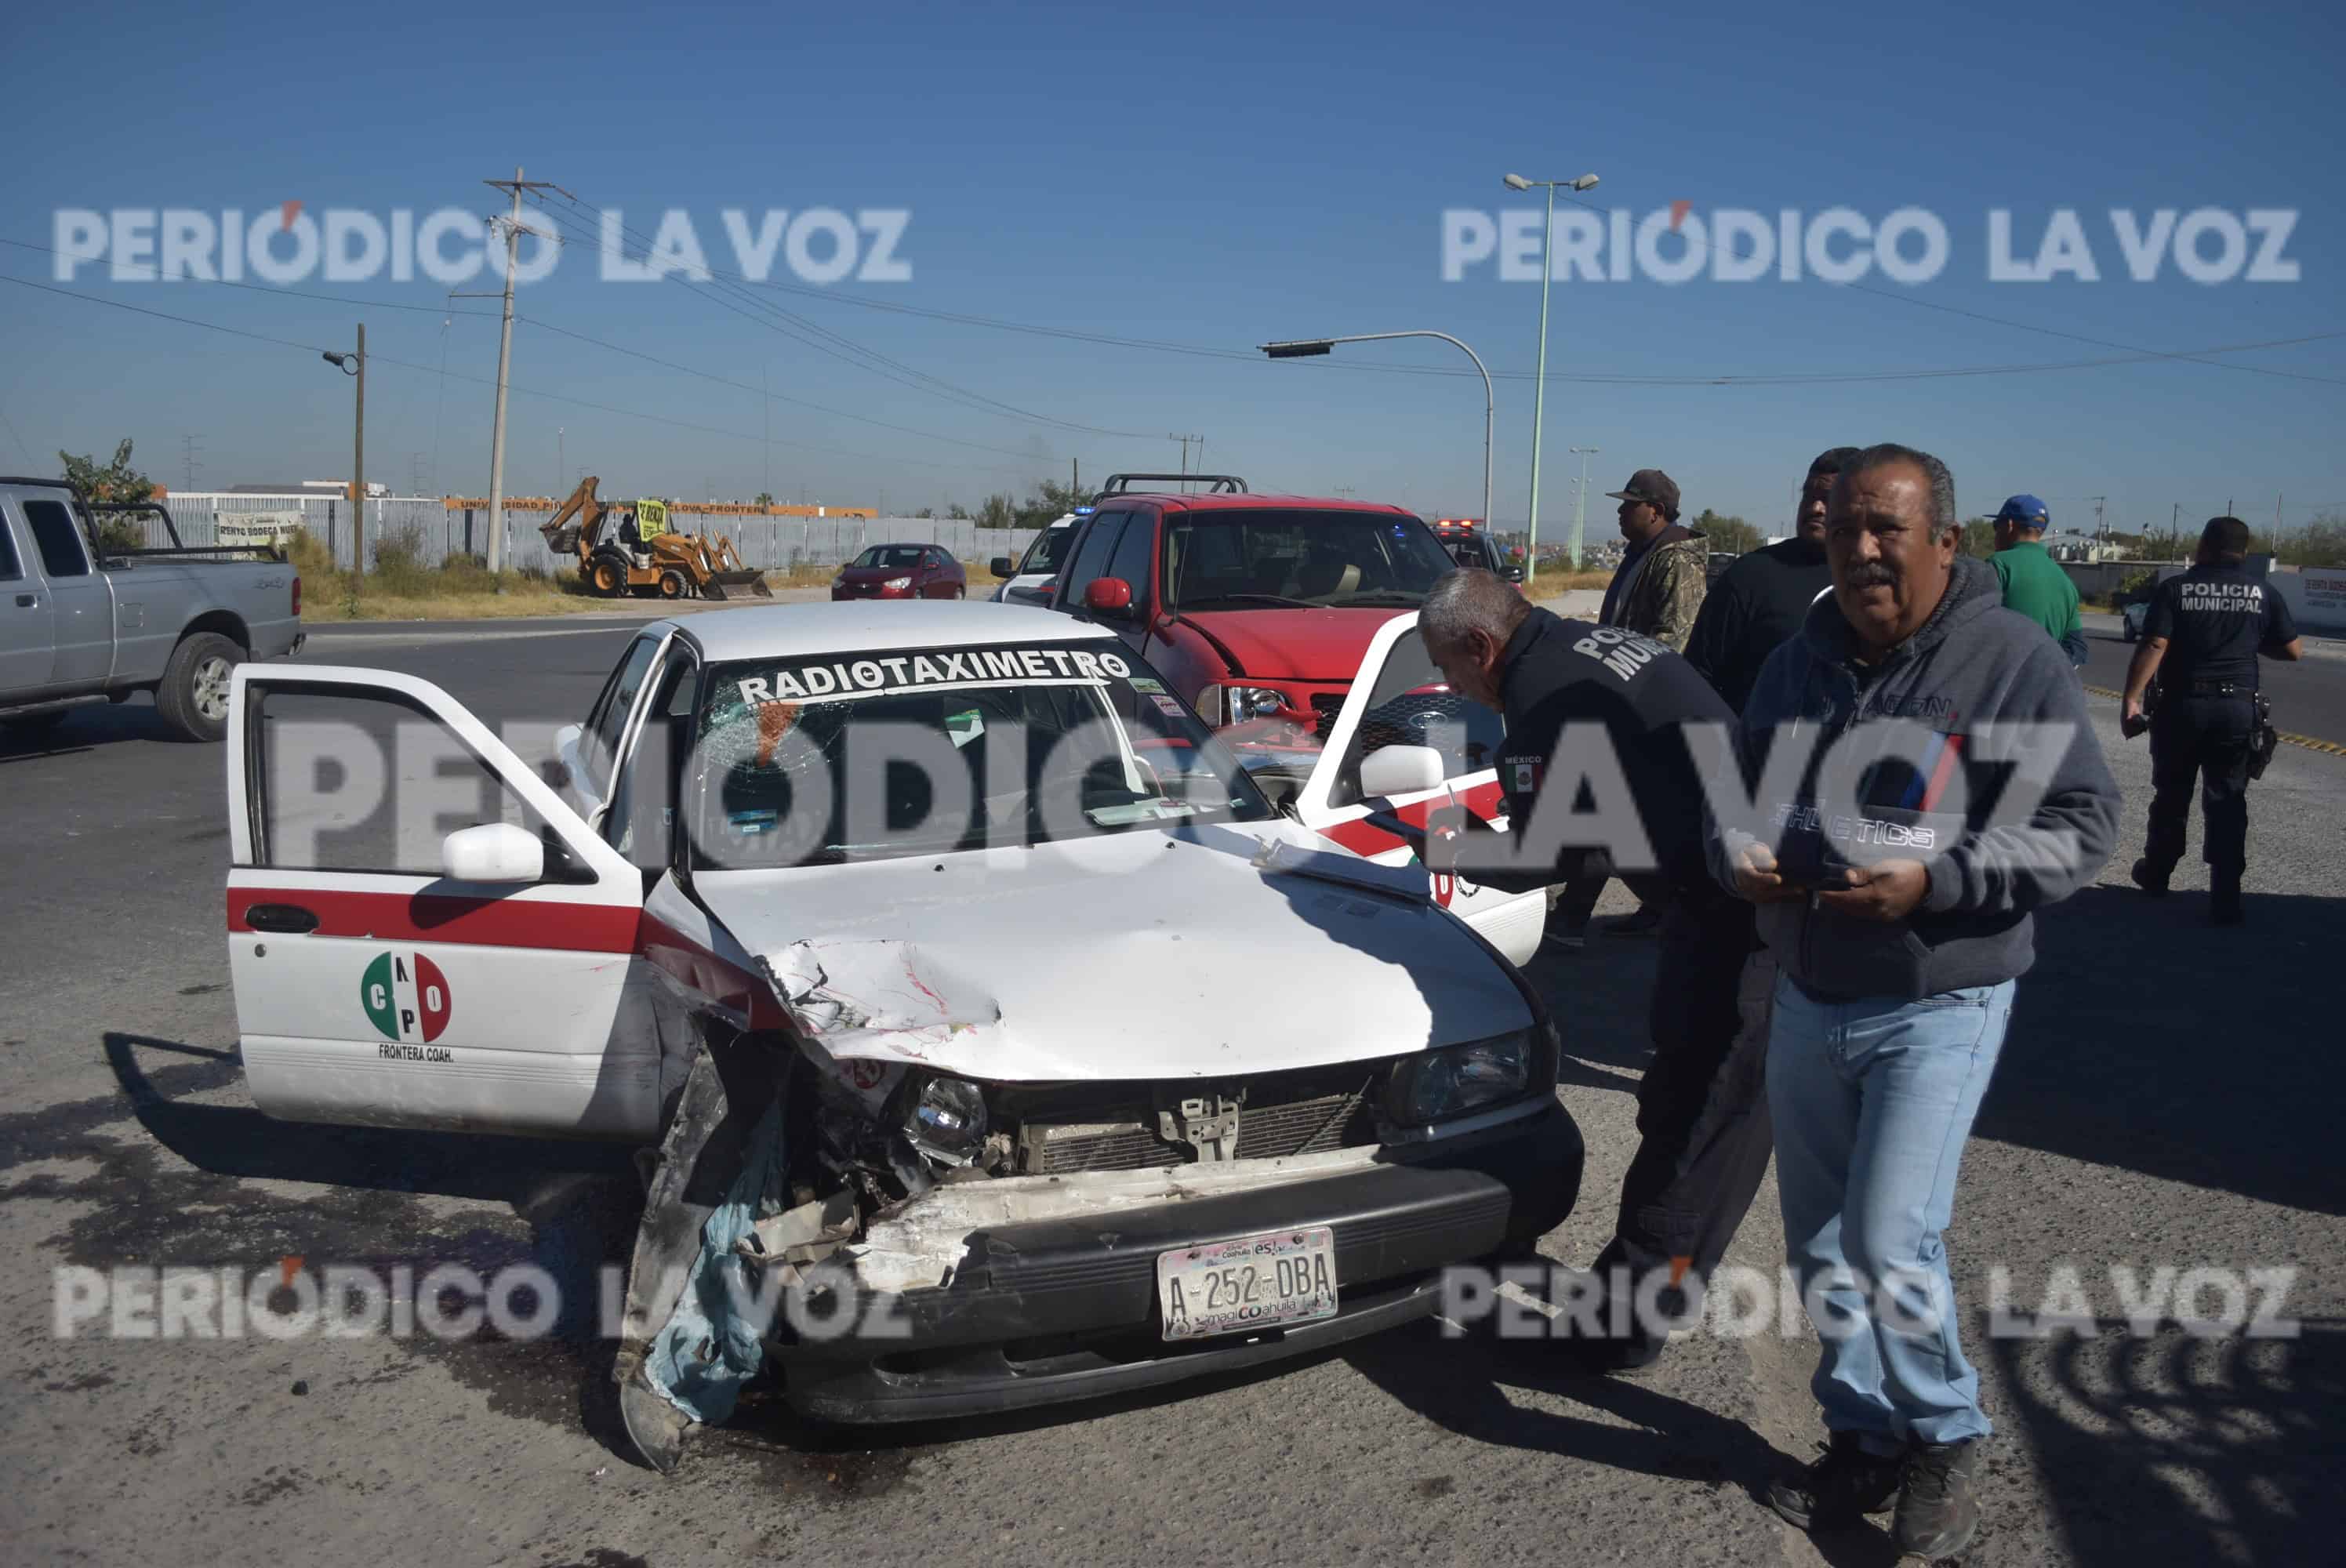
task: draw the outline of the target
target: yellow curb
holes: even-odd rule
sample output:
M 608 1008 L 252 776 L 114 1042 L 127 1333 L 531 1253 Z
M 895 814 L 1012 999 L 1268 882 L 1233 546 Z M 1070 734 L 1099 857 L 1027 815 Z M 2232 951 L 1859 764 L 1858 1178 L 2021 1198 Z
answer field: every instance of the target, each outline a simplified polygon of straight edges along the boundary
M 2279 740 L 2326 755 L 2346 756 L 2346 746 L 2290 732 L 2276 731 Z M 2116 690 L 2086 684 L 2084 688 L 2088 694 L 2122 701 L 2123 694 Z

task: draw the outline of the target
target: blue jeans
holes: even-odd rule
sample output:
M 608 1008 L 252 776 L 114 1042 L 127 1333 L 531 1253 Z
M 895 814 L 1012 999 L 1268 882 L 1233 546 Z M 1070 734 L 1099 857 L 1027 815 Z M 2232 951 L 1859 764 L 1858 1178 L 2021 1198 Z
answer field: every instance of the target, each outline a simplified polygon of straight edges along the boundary
M 1912 1003 L 1882 998 L 1837 1002 L 1812 997 L 1786 976 L 1779 980 L 1766 1069 L 1789 1259 L 1824 1347 L 1812 1388 L 1831 1431 L 1854 1431 L 1878 1451 L 1911 1440 L 1941 1444 L 1987 1435 L 1991 1428 L 1977 1406 L 1977 1375 L 1962 1353 L 1942 1235 L 1951 1215 L 1961 1155 L 2004 1039 L 2015 983 L 1949 992 Z

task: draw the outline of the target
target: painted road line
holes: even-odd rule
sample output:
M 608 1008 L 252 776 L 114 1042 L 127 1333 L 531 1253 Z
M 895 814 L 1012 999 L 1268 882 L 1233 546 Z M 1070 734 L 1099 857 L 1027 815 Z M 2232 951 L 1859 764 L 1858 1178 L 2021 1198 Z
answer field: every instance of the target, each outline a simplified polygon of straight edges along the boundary
M 2327 755 L 2346 757 L 2346 746 L 2286 731 L 2275 731 L 2280 741 Z M 2083 688 L 2089 694 L 2116 700 L 2123 700 L 2123 694 L 2116 690 L 2093 685 L 2085 685 Z

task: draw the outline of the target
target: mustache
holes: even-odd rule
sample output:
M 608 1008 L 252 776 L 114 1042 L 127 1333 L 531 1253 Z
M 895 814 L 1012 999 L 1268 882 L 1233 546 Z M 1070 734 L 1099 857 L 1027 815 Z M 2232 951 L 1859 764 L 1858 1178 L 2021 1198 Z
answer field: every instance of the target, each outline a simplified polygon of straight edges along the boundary
M 1897 575 L 1885 564 L 1871 563 L 1851 567 L 1844 575 L 1841 585 L 1845 590 L 1857 591 L 1874 586 L 1894 587 L 1898 581 Z

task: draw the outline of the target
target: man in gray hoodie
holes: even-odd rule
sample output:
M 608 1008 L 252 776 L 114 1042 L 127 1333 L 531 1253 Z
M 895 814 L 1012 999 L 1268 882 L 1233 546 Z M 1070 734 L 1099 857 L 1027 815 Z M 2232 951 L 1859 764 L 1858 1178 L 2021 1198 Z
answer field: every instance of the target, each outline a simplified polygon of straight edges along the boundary
M 1963 1550 L 1979 1521 L 1972 1481 L 1978 1441 L 1990 1431 L 1959 1342 L 1942 1233 L 1949 1221 L 1961 1152 L 2002 1045 L 2018 977 L 2034 962 L 2034 912 L 2092 881 L 2113 850 L 2119 799 L 2063 652 L 2035 624 L 2003 607 L 1996 575 L 1963 555 L 1951 475 L 1938 459 L 1902 446 L 1876 445 L 1844 464 L 1829 499 L 1826 544 L 1833 590 L 1763 665 L 1737 732 L 1742 777 L 1714 783 L 1714 874 L 1757 906 L 1758 928 L 1780 969 L 1766 1068 L 1788 1251 L 1824 1348 L 1812 1386 L 1831 1436 L 1824 1458 L 1770 1492 L 1776 1511 L 1803 1528 L 1830 1528 L 1892 1506 L 1901 1551 L 1935 1558 Z

